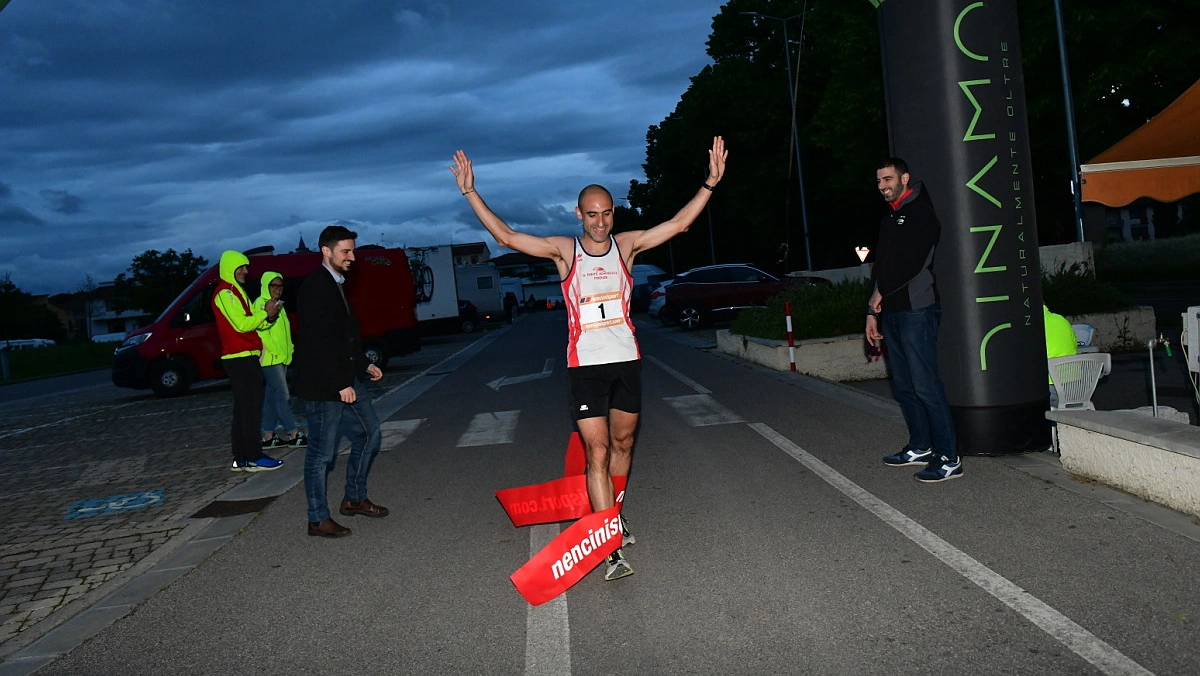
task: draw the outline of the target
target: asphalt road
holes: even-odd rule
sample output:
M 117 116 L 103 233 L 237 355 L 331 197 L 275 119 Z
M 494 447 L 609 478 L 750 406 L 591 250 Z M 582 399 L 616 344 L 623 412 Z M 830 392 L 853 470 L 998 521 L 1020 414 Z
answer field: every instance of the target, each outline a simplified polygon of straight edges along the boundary
M 138 573 L 151 556 L 194 524 L 193 516 L 223 494 L 243 484 L 249 475 L 229 471 L 229 390 L 227 380 L 207 383 L 178 398 L 161 399 L 148 392 L 113 387 L 108 370 L 103 370 L 0 386 L 0 458 L 6 469 L 0 479 L 6 509 L 0 512 L 0 657 L 4 657 Z M 384 378 L 369 387 L 377 394 L 394 390 L 478 338 L 480 334 L 428 337 L 421 352 L 392 360 Z
M 562 369 L 564 321 L 559 313 L 537 313 L 380 397 L 393 434 L 371 477 L 371 499 L 394 510 L 385 520 L 348 519 L 355 535 L 334 541 L 303 536 L 303 491 L 288 489 L 204 561 L 38 674 L 284 674 L 347 671 L 370 674 L 855 674 L 1200 673 L 1200 579 L 1193 572 L 1200 553 L 1200 528 L 1193 521 L 1165 529 L 1117 505 L 1121 495 L 1072 480 L 1041 459 L 967 458 L 965 479 L 933 486 L 911 480 L 912 469 L 886 468 L 878 459 L 902 445 L 906 434 L 893 404 L 865 392 L 751 366 L 704 349 L 705 337 L 647 326 L 639 332 L 644 355 L 644 412 L 625 509 L 639 542 L 627 551 L 636 575 L 608 583 L 595 571 L 564 595 L 542 606 L 528 607 L 507 579 L 559 526 L 512 527 L 492 496 L 496 490 L 557 478 L 571 424 Z

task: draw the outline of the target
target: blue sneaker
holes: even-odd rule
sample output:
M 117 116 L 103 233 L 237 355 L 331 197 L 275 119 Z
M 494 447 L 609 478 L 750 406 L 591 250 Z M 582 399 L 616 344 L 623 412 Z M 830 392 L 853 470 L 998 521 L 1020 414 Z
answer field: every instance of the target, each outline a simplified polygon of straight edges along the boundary
M 938 458 L 929 462 L 926 468 L 914 474 L 914 478 L 918 481 L 928 483 L 940 482 L 963 477 L 963 470 L 960 456 L 952 460 L 943 455 Z
M 263 454 L 257 461 L 250 463 L 255 469 L 248 469 L 248 471 L 269 471 L 277 469 L 281 467 L 284 461 L 271 458 Z
M 883 461 L 886 465 L 897 467 L 916 465 L 925 465 L 929 463 L 933 456 L 931 449 L 921 449 L 907 444 L 900 452 L 885 457 Z

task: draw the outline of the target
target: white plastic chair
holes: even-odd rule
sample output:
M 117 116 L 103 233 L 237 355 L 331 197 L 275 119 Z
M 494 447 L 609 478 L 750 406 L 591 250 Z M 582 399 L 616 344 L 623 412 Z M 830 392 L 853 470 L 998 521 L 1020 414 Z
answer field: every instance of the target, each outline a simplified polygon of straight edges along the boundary
M 1058 403 L 1055 409 L 1083 409 L 1096 410 L 1091 399 L 1100 378 L 1111 373 L 1111 355 L 1107 353 L 1093 352 L 1053 358 L 1048 360 L 1049 373 L 1058 396 Z
M 1072 324 L 1071 326 L 1075 334 L 1077 341 L 1077 353 L 1091 353 L 1100 351 L 1097 346 L 1092 345 L 1092 341 L 1094 336 L 1094 327 L 1088 324 Z

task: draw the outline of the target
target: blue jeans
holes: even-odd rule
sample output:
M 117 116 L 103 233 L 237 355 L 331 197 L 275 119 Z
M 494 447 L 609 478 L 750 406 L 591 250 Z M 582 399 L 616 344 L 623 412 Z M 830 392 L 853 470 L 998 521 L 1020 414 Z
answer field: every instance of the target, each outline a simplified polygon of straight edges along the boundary
M 885 337 L 893 395 L 901 410 L 909 431 L 909 445 L 921 449 L 932 448 L 936 453 L 952 459 L 957 457 L 957 442 L 951 413 L 938 372 L 937 359 L 937 335 L 940 322 L 940 306 L 935 304 L 918 310 L 884 312 L 879 316 L 881 331 Z
M 330 517 L 327 493 L 327 478 L 336 463 L 338 443 L 343 436 L 351 441 L 351 451 L 347 461 L 344 500 L 356 503 L 367 498 L 367 477 L 381 446 L 380 424 L 366 387 L 356 380 L 354 384 L 357 400 L 351 405 L 339 401 L 305 401 L 309 437 L 304 472 L 308 517 L 309 522 L 318 522 Z
M 298 431 L 296 421 L 290 407 L 289 400 L 290 395 L 286 379 L 286 364 L 276 364 L 262 368 L 265 383 L 261 427 L 264 434 L 273 433 L 278 425 L 290 436 Z

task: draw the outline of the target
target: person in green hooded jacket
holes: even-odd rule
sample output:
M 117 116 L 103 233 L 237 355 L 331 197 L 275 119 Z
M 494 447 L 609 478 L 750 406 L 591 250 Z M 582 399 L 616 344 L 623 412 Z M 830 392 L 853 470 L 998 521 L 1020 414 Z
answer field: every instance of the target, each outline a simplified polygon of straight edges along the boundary
M 253 472 L 278 469 L 283 463 L 262 453 L 259 431 L 264 388 L 260 357 L 264 346 L 257 330 L 277 321 L 283 304 L 269 301 L 263 309 L 258 309 L 249 300 L 244 288 L 249 272 L 249 259 L 242 253 L 230 250 L 222 253 L 219 265 L 220 281 L 213 292 L 212 303 L 221 345 L 221 364 L 230 381 L 233 400 L 231 428 L 232 471 Z
M 266 271 L 260 279 L 261 294 L 254 304 L 255 309 L 266 313 L 268 304 L 277 303 L 280 307 L 277 320 L 257 329 L 263 345 L 260 361 L 265 384 L 262 411 L 262 449 L 285 446 L 302 447 L 307 445 L 307 436 L 298 431 L 296 420 L 290 406 L 290 396 L 286 375 L 294 351 L 289 320 L 281 298 L 284 290 L 284 281 L 280 272 Z M 286 436 L 276 435 L 276 428 L 282 428 Z

